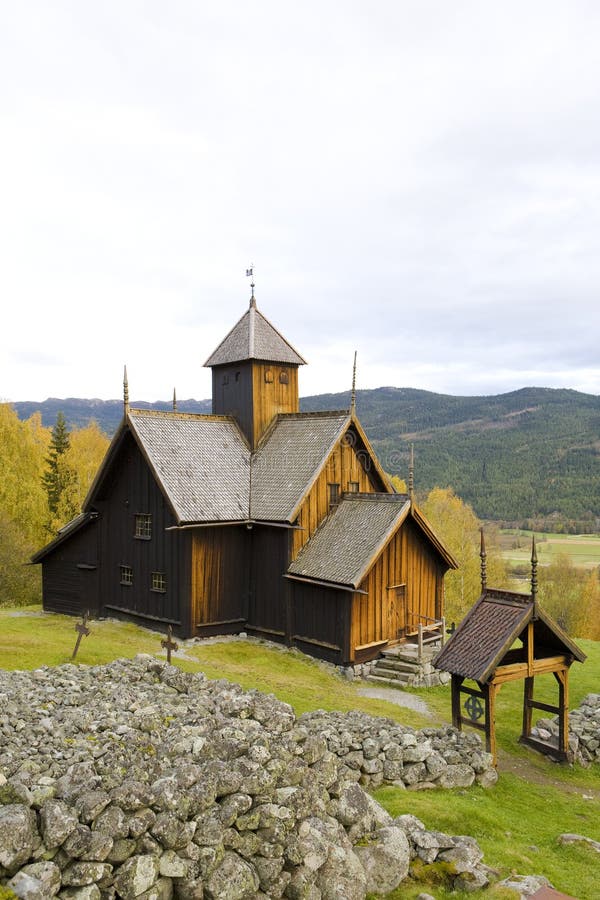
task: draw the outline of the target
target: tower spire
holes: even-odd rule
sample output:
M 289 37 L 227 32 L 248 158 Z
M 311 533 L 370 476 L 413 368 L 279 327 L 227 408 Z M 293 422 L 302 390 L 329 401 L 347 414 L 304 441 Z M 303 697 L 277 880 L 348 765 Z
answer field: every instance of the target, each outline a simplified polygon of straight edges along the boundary
M 124 368 L 123 395 L 124 414 L 126 417 L 129 413 L 130 406 L 129 405 L 129 387 L 128 383 L 127 368 L 125 364 Z
M 354 356 L 353 369 L 352 384 L 351 395 L 350 412 L 351 416 L 354 416 L 356 411 L 356 378 L 357 356 L 357 352 L 355 349 Z
M 249 306 L 251 308 L 256 308 L 256 301 L 254 293 L 255 283 L 254 278 L 254 274 L 253 270 L 255 265 L 250 266 L 252 267 L 246 269 L 246 277 L 251 277 L 251 284 L 250 282 L 251 290 L 251 296 Z
M 414 444 L 411 443 L 410 450 L 409 466 L 408 489 L 409 497 L 412 503 L 414 496 Z
M 480 530 L 480 548 L 481 570 L 481 590 L 483 594 L 487 587 L 487 556 L 485 544 L 485 540 L 483 526 Z
M 535 538 L 535 533 L 532 537 L 531 573 L 531 597 L 535 607 L 537 596 L 537 563 L 538 565 L 537 552 Z
M 177 411 L 177 407 L 176 390 L 174 386 L 173 391 L 173 398 L 172 405 L 173 411 Z

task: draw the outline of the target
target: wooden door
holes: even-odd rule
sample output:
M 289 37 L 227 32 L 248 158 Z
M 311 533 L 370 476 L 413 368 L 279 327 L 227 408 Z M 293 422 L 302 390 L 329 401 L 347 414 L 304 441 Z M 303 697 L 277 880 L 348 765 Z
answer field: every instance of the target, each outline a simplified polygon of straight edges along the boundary
M 403 639 L 406 629 L 406 586 L 403 584 L 392 586 L 387 589 L 388 601 L 387 608 L 388 610 L 387 635 L 389 642 L 394 642 Z

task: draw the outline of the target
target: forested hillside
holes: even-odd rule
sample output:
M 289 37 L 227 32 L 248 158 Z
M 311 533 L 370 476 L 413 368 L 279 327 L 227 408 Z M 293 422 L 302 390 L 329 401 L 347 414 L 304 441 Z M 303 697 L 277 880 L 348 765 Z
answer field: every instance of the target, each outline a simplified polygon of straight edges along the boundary
M 459 496 L 470 503 L 480 517 L 521 525 L 530 522 L 538 528 L 577 530 L 598 530 L 600 513 L 600 397 L 570 390 L 530 388 L 496 396 L 480 397 L 458 397 L 405 388 L 384 387 L 357 393 L 357 412 L 387 471 L 407 478 L 410 443 L 415 446 L 415 485 L 422 494 L 437 486 L 451 486 Z M 13 403 L 19 417 L 26 418 L 39 409 L 44 425 L 53 426 L 58 410 L 64 412 L 69 427 L 82 427 L 93 417 L 107 434 L 114 432 L 122 414 L 122 401 L 54 399 L 39 403 Z M 308 396 L 301 400 L 302 410 L 348 408 L 349 393 Z M 178 410 L 186 412 L 210 412 L 210 401 L 179 401 Z M 132 406 L 168 409 L 170 402 L 150 404 L 132 400 Z

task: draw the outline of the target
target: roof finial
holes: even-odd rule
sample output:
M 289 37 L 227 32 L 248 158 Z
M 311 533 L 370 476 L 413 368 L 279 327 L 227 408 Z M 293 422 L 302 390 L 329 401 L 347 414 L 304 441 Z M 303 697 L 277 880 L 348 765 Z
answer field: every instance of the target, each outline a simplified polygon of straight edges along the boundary
M 535 535 L 533 533 L 532 538 L 531 572 L 531 597 L 534 604 L 535 604 L 537 595 L 537 566 L 538 562 Z
M 124 414 L 126 417 L 129 413 L 129 391 L 127 371 L 126 364 L 124 367 L 123 393 Z
M 176 390 L 174 386 L 173 391 L 173 402 L 172 400 L 173 411 L 177 411 L 177 407 Z
M 356 376 L 357 356 L 357 352 L 355 349 L 354 356 L 353 369 L 352 384 L 351 395 L 350 412 L 351 416 L 354 416 L 356 411 Z
M 414 444 L 411 443 L 410 450 L 409 466 L 408 489 L 409 497 L 412 502 L 414 494 Z
M 254 279 L 254 275 L 253 271 L 254 267 L 253 264 L 251 267 L 246 269 L 246 277 L 251 277 L 251 287 L 252 291 L 250 301 L 249 305 L 251 309 L 256 307 L 256 301 L 254 293 L 255 284 Z
M 483 594 L 487 587 L 487 569 L 486 560 L 487 556 L 485 544 L 484 530 L 483 527 L 479 530 L 481 535 L 480 542 L 481 575 L 481 590 Z

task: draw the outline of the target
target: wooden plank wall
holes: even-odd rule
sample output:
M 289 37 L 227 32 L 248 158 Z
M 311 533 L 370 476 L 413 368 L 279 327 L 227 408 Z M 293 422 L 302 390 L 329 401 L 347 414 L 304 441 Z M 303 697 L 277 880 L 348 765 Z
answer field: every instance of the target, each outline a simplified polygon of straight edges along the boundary
M 166 531 L 167 527 L 175 524 L 174 518 L 147 465 L 133 438 L 127 434 L 119 450 L 96 503 L 100 514 L 100 600 L 109 615 L 121 615 L 151 626 L 166 627 L 169 623 L 180 636 L 189 636 L 189 543 L 184 534 Z M 152 535 L 150 540 L 134 538 L 135 514 L 150 514 L 152 518 Z M 168 589 L 164 593 L 151 590 L 151 572 L 164 572 Z M 120 585 L 120 565 L 132 566 L 134 582 L 130 585 Z
M 407 565 L 406 576 L 408 613 L 414 616 L 426 616 L 431 619 L 438 618 L 443 614 L 443 576 L 444 570 L 441 562 L 430 546 L 416 525 L 409 519 L 405 523 L 402 529 L 402 535 L 406 545 L 406 555 Z
M 213 368 L 213 413 L 235 416 L 253 450 L 272 420 L 278 413 L 293 413 L 299 411 L 298 383 L 298 366 L 275 363 L 261 362 L 253 360 Z
M 96 520 L 83 528 L 79 533 L 75 534 L 45 559 L 42 565 L 43 608 L 47 611 L 73 615 L 80 615 L 88 609 L 94 615 L 98 610 L 98 569 L 80 569 L 77 565 L 98 566 L 98 521 Z
M 290 630 L 289 619 L 289 582 L 283 576 L 288 566 L 290 535 L 290 529 L 255 525 L 249 533 L 251 546 L 250 581 L 250 594 L 247 630 L 274 640 L 284 641 L 288 639 Z
M 298 521 L 300 528 L 294 532 L 292 551 L 292 559 L 296 558 L 301 549 L 312 536 L 329 512 L 328 483 L 339 483 L 341 493 L 349 491 L 351 482 L 358 482 L 360 493 L 371 493 L 385 490 L 374 468 L 367 472 L 363 460 L 364 448 L 353 429 L 349 429 L 332 450 L 325 466 L 304 500 L 299 510 Z
M 264 362 L 254 362 L 252 368 L 253 388 L 253 418 L 252 447 L 255 448 L 262 435 L 274 417 L 280 413 L 294 413 L 299 411 L 298 378 L 298 367 L 293 365 L 287 365 Z M 272 380 L 266 380 L 267 373 Z
M 292 643 L 304 652 L 340 665 L 348 661 L 349 614 L 352 595 L 348 592 L 291 581 L 290 586 L 293 613 L 292 622 Z
M 242 630 L 247 617 L 248 552 L 249 540 L 245 527 L 235 526 L 223 526 L 196 529 L 192 531 L 191 570 L 192 625 L 194 633 L 234 633 Z
M 214 414 L 223 415 L 231 415 L 235 417 L 247 438 L 251 440 L 253 425 L 252 400 L 252 362 L 241 362 L 235 365 L 213 367 L 212 372 L 212 410 Z
M 399 630 L 419 620 L 413 617 L 423 615 L 432 618 L 440 615 L 437 602 L 441 595 L 442 573 L 440 563 L 429 549 L 424 538 L 409 518 L 394 535 L 375 562 L 360 586 L 367 594 L 356 594 L 353 601 L 350 643 L 354 648 L 385 640 L 397 640 Z M 402 584 L 406 584 L 406 603 L 407 621 L 401 622 L 390 610 L 390 602 L 397 602 L 389 588 Z

